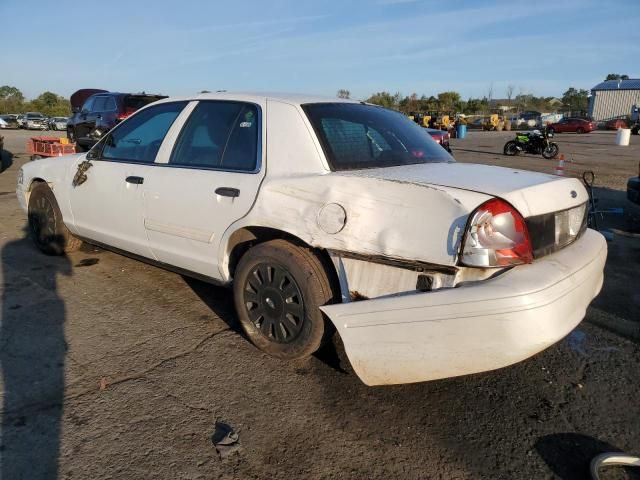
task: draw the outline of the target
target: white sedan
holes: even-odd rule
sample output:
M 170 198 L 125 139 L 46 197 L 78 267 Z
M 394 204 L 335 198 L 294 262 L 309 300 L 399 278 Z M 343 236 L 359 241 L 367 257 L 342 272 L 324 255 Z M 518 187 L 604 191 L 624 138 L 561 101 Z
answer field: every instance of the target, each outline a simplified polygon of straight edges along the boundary
M 262 350 L 281 359 L 293 359 L 311 355 L 337 329 L 355 373 L 368 385 L 416 382 L 497 369 L 528 358 L 563 338 L 579 323 L 602 285 L 607 243 L 600 234 L 585 227 L 587 194 L 579 180 L 491 166 L 457 163 L 424 130 L 399 113 L 360 102 L 312 97 L 218 93 L 156 101 L 118 125 L 87 153 L 29 163 L 19 171 L 17 193 L 36 244 L 44 253 L 59 254 L 75 250 L 83 240 L 215 284 L 232 285 L 238 317 L 249 339 Z

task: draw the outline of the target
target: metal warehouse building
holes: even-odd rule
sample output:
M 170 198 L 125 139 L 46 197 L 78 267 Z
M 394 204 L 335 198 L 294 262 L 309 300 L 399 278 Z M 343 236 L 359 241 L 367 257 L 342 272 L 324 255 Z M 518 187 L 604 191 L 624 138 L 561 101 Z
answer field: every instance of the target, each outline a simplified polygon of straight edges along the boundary
M 630 79 L 628 80 L 610 80 L 602 82 L 591 89 L 591 96 L 589 102 L 589 115 L 596 121 L 600 121 L 630 116 L 634 106 L 640 106 L 640 79 Z

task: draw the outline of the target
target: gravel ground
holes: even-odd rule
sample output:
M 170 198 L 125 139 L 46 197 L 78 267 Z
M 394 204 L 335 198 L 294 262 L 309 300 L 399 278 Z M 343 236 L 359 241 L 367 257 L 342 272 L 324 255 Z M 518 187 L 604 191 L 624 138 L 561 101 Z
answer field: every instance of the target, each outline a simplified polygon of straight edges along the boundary
M 306 362 L 284 363 L 256 351 L 238 332 L 230 293 L 90 246 L 65 258 L 43 257 L 24 237 L 25 218 L 13 193 L 17 169 L 28 159 L 22 152 L 28 132 L 5 132 L 5 148 L 14 153 L 12 164 L 0 176 L 0 358 L 2 374 L 2 433 L 0 447 L 0 479 L 62 478 L 120 479 L 127 478 L 182 479 L 402 478 L 407 479 L 586 479 L 588 462 L 596 453 L 619 449 L 640 455 L 640 346 L 635 342 L 640 302 L 636 281 L 640 241 L 631 236 L 615 236 L 611 244 L 604 289 L 582 324 L 563 341 L 523 363 L 493 372 L 413 385 L 370 388 L 342 369 L 331 347 Z M 621 179 L 634 173 L 632 149 L 592 152 L 598 143 L 608 144 L 611 134 L 558 137 L 564 151 L 593 168 L 621 203 Z M 454 140 L 454 151 L 458 160 L 497 163 L 506 161 L 498 153 L 509 135 L 473 132 L 467 140 Z M 220 459 L 211 441 L 216 420 L 229 424 L 239 433 L 239 448 Z M 553 162 L 533 157 L 510 159 L 510 165 L 548 171 Z M 605 478 L 628 478 L 619 471 Z M 603 157 L 612 168 L 602 168 Z

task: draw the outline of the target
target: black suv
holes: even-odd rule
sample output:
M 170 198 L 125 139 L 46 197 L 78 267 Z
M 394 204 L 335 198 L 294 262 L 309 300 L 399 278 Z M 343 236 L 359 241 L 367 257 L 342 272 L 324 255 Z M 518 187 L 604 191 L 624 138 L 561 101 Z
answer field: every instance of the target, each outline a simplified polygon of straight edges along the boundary
M 84 151 L 90 148 L 106 133 L 116 125 L 139 109 L 148 104 L 164 98 L 165 96 L 142 93 L 138 94 L 108 92 L 99 90 L 87 90 L 76 91 L 71 97 L 71 103 L 74 114 L 67 123 L 67 135 L 71 141 L 76 143 L 76 152 Z

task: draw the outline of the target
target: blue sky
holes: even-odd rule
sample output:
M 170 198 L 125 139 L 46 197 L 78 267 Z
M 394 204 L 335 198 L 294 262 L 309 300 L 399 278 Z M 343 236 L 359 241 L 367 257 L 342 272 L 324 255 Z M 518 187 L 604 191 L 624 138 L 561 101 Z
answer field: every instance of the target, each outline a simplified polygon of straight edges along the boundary
M 181 0 L 81 2 L 61 0 L 0 0 L 0 18 L 2 29 L 0 47 L 0 83 L 19 87 L 29 99 L 47 89 L 65 96 L 80 88 L 103 88 L 115 91 L 143 91 L 177 95 L 216 89 L 302 92 L 334 95 L 338 88 L 348 88 L 354 98 L 365 98 L 375 91 L 387 90 L 431 95 L 446 90 L 457 90 L 465 97 L 486 95 L 493 83 L 493 98 L 505 97 L 506 85 L 513 84 L 517 92 L 559 96 L 570 86 L 589 89 L 611 72 L 640 77 L 640 0 L 441 1 L 419 0 L 279 0 L 201 1 Z

